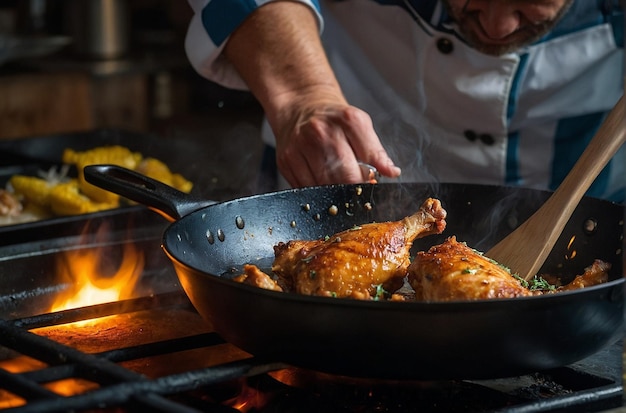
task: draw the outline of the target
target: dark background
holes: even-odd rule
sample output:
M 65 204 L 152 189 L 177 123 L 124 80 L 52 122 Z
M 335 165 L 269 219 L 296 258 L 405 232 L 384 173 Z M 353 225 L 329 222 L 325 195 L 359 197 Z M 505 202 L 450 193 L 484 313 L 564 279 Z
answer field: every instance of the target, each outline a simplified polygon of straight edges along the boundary
M 57 137 L 79 133 L 89 140 L 89 132 L 107 129 L 129 132 L 129 136 L 142 136 L 139 146 L 156 139 L 159 152 L 171 146 L 168 154 L 176 165 L 188 165 L 192 180 L 200 181 L 203 186 L 201 193 L 212 199 L 221 200 L 256 193 L 261 144 L 259 134 L 262 112 L 255 98 L 247 92 L 226 89 L 199 76 L 191 67 L 184 53 L 184 38 L 192 12 L 188 2 L 180 0 L 54 0 L 16 0 L 0 2 L 0 141 L 5 143 L 19 140 L 46 137 L 59 140 L 59 146 L 75 140 Z M 97 49 L 97 41 L 90 42 L 89 36 L 105 39 L 109 36 L 122 36 L 123 41 L 114 52 L 106 55 Z M 105 19 L 105 13 L 119 13 L 118 26 L 104 28 L 93 34 L 99 23 L 88 11 L 89 6 Z M 101 144 L 102 134 L 94 134 L 94 144 Z

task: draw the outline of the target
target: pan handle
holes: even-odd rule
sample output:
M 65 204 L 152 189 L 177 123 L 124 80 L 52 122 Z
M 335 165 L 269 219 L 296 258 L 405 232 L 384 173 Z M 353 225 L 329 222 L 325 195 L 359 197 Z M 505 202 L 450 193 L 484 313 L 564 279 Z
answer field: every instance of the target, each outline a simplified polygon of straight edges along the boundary
M 87 165 L 83 170 L 86 181 L 94 185 L 144 205 L 160 214 L 170 221 L 175 221 L 196 210 L 217 203 L 213 201 L 200 199 L 134 171 L 120 166 L 108 165 Z

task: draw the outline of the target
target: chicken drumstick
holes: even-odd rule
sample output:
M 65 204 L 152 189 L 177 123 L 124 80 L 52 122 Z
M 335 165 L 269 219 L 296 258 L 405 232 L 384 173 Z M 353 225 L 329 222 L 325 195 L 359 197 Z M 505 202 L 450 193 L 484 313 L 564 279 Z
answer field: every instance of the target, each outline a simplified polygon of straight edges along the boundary
M 368 299 L 376 296 L 381 287 L 387 291 L 394 291 L 401 286 L 410 262 L 410 250 L 413 240 L 427 235 L 441 233 L 445 228 L 446 211 L 442 207 L 439 200 L 428 198 L 416 213 L 398 221 L 366 224 L 340 232 L 326 239 L 314 240 L 295 240 L 278 244 L 274 247 L 275 257 L 272 270 L 279 278 L 279 283 L 287 286 L 287 290 L 301 294 Z

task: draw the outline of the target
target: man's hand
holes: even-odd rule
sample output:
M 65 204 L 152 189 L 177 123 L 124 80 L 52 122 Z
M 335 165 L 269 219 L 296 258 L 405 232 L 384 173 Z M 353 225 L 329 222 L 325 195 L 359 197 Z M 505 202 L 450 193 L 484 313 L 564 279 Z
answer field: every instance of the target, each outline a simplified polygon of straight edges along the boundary
M 231 35 L 224 48 L 224 55 L 235 67 L 263 107 L 277 140 L 277 163 L 280 171 L 292 186 L 305 186 L 336 183 L 354 183 L 364 181 L 357 161 L 365 162 L 377 168 L 382 176 L 396 177 L 401 173 L 387 155 L 374 130 L 369 115 L 347 103 L 331 68 L 321 43 L 317 21 L 312 10 L 304 4 L 291 1 L 276 1 L 267 3 L 256 10 Z
M 396 167 L 388 156 L 375 132 L 369 115 L 357 108 L 347 104 L 320 102 L 305 98 L 297 100 L 304 103 L 305 107 L 296 112 L 291 121 L 283 123 L 288 126 L 277 132 L 277 164 L 282 174 L 292 186 L 298 187 L 337 183 L 358 183 L 364 181 L 362 171 L 356 161 L 361 161 L 376 167 L 381 175 L 389 177 L 396 177 L 400 175 L 400 169 Z M 333 102 L 343 102 L 339 99 Z

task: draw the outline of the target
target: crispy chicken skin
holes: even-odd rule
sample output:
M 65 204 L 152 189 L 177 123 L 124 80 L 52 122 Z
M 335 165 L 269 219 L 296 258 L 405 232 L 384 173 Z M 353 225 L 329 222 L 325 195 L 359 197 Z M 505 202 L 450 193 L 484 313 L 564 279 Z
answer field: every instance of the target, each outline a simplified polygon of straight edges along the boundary
M 565 285 L 558 287 L 556 291 L 563 291 L 579 289 L 604 283 L 608 281 L 608 272 L 612 266 L 608 263 L 600 260 L 595 260 L 593 264 L 585 269 L 584 273 L 575 277 L 571 282 Z
M 441 233 L 445 228 L 446 211 L 442 207 L 439 200 L 428 198 L 416 213 L 399 221 L 365 224 L 333 235 L 325 239 L 309 241 L 303 240 L 296 240 L 278 244 L 274 247 L 275 257 L 272 270 L 279 278 L 279 282 L 285 285 L 287 290 L 301 294 L 366 299 L 376 297 L 381 286 L 387 291 L 394 291 L 401 286 L 410 262 L 409 251 L 414 239 L 428 235 Z
M 457 241 L 453 235 L 443 243 L 432 247 L 427 251 L 419 251 L 408 270 L 408 282 L 415 291 L 417 301 L 437 301 L 470 300 L 502 298 L 510 298 L 538 294 L 524 287 L 503 267 L 463 243 Z
M 420 301 L 437 301 L 470 300 L 519 297 L 553 293 L 563 291 L 579 289 L 603 283 L 608 280 L 608 272 L 611 265 L 598 259 L 581 274 L 568 284 L 547 290 L 534 290 L 523 286 L 519 280 L 510 274 L 507 269 L 463 243 L 458 242 L 453 235 L 443 243 L 432 247 L 427 251 L 418 253 L 415 259 L 408 269 L 408 281 L 415 292 L 415 300 Z M 550 276 L 543 276 L 553 285 L 557 283 L 558 279 L 550 280 Z
M 251 264 L 247 264 L 243 266 L 244 273 L 234 278 L 235 281 L 246 284 L 270 290 L 282 292 L 283 290 L 274 279 L 273 279 L 267 274 L 260 270 L 257 266 Z
M 319 240 L 292 240 L 274 245 L 275 258 L 272 267 L 273 276 L 268 275 L 252 264 L 245 265 L 243 274 L 234 279 L 239 282 L 271 290 L 294 292 L 299 294 L 360 299 L 387 299 L 397 301 L 415 300 L 423 302 L 480 300 L 534 296 L 584 288 L 606 282 L 611 265 L 598 259 L 569 283 L 562 286 L 558 277 L 548 274 L 539 276 L 527 283 L 512 275 L 508 269 L 451 236 L 441 244 L 433 246 L 427 251 L 419 251 L 411 264 L 409 253 L 414 239 L 443 232 L 446 225 L 446 212 L 437 199 L 428 198 L 415 214 L 398 221 L 366 224 L 349 229 Z M 400 289 L 406 280 L 412 289 L 411 293 Z

